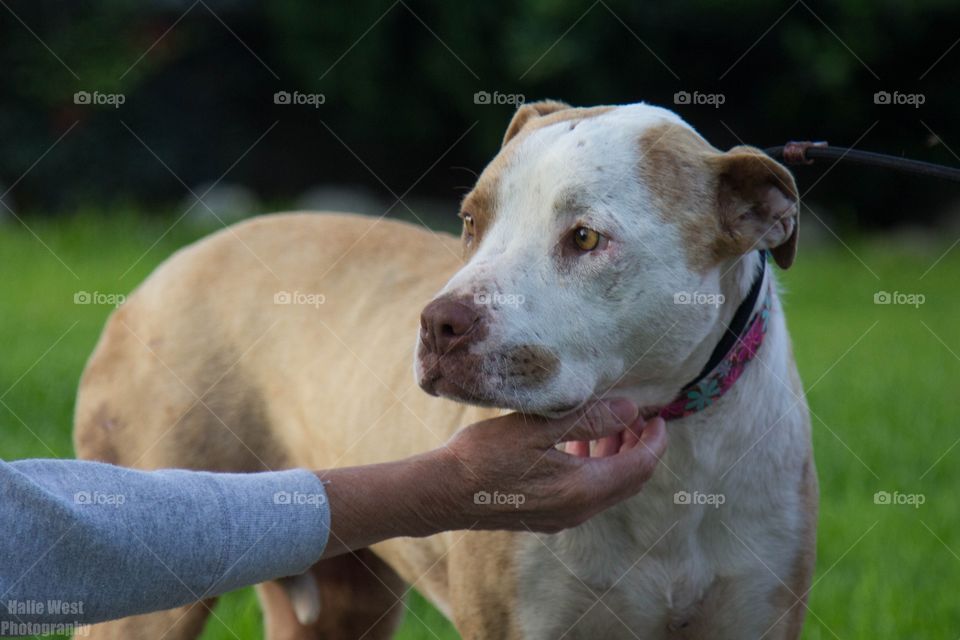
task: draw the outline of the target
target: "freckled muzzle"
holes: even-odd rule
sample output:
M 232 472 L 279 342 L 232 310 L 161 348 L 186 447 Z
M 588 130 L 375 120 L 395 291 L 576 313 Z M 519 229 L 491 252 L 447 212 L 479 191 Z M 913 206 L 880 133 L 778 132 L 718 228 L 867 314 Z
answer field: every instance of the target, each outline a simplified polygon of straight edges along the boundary
M 523 391 L 529 392 L 546 383 L 555 376 L 560 366 L 559 358 L 547 347 L 527 344 L 498 347 L 485 344 L 489 336 L 494 313 L 489 306 L 477 304 L 474 298 L 446 294 L 430 302 L 421 313 L 420 342 L 417 356 L 419 363 L 419 385 L 428 393 L 471 403 L 508 407 L 513 404 L 518 392 Z

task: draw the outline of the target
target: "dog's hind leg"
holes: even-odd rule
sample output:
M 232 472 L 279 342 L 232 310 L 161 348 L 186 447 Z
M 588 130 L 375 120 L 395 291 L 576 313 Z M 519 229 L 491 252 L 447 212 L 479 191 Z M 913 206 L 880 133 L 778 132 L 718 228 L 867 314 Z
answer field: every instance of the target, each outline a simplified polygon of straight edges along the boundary
M 75 422 L 75 446 L 78 457 L 142 469 L 179 468 L 232 472 L 247 472 L 286 468 L 286 459 L 281 448 L 273 440 L 263 401 L 254 385 L 246 379 L 237 354 L 211 346 L 204 352 L 196 345 L 185 345 L 183 340 L 166 337 L 163 327 L 151 322 L 151 316 L 135 298 L 115 312 L 85 370 L 78 393 Z M 173 609 L 92 626 L 93 639 L 187 640 L 200 637 L 213 600 Z
M 301 576 L 262 584 L 256 587 L 264 612 L 265 636 L 268 640 L 384 640 L 391 638 L 401 620 L 404 609 L 403 600 L 406 584 L 395 572 L 369 550 L 360 551 L 322 561 Z
M 134 638 L 145 640 L 189 640 L 199 636 L 216 600 L 212 598 L 181 607 L 153 613 L 129 617 L 84 628 L 84 632 L 76 635 L 75 640 L 83 639 L 98 640 L 128 640 Z

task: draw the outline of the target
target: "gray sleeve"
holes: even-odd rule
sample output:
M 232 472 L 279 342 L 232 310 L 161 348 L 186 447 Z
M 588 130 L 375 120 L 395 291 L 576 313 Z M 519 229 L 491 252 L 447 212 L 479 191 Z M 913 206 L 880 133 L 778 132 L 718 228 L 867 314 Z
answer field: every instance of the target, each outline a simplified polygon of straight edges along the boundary
M 330 515 L 323 485 L 314 473 L 304 470 L 243 474 L 223 474 L 180 470 L 138 471 L 99 463 L 69 460 L 27 460 L 10 463 L 0 461 L 0 519 L 4 530 L 0 540 L 0 636 L 5 625 L 28 622 L 87 623 L 175 607 L 269 579 L 302 573 L 319 559 L 329 537 Z

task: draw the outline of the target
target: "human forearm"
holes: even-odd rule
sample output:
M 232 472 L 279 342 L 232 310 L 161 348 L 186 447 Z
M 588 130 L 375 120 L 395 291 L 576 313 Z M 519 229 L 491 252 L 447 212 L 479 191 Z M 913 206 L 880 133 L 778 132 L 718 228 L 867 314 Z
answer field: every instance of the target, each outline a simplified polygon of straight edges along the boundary
M 396 536 L 425 536 L 448 530 L 470 528 L 544 531 L 549 532 L 573 526 L 615 503 L 636 493 L 649 477 L 667 444 L 664 423 L 659 417 L 647 424 L 638 416 L 637 406 L 625 401 L 607 401 L 558 420 L 548 421 L 538 417 L 515 414 L 466 427 L 443 447 L 421 455 L 391 463 L 322 471 L 317 474 L 324 481 L 331 509 L 331 534 L 323 557 L 330 557 Z M 598 441 L 594 455 L 570 455 L 557 449 L 557 443 L 573 441 Z
M 177 606 L 261 581 L 303 571 L 314 562 L 323 549 L 329 518 L 322 485 L 306 470 L 256 474 L 216 474 L 186 471 L 144 472 L 102 464 L 70 460 L 26 460 L 8 464 L 0 461 L 0 511 L 7 531 L 0 541 L 0 621 L 92 622 Z M 47 610 L 50 601 L 69 605 L 67 617 Z
M 469 527 L 461 502 L 469 490 L 468 484 L 455 466 L 459 464 L 446 449 L 440 449 L 399 461 L 359 467 L 350 467 L 327 470 L 316 474 L 324 483 L 331 511 L 331 531 L 323 557 L 330 557 L 367 546 L 389 538 L 403 536 L 428 536 L 445 530 Z

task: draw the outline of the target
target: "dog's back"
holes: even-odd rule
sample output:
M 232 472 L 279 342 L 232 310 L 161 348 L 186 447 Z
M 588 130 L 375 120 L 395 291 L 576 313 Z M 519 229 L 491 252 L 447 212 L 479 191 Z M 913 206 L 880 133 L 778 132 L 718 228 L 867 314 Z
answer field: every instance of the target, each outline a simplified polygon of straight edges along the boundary
M 153 273 L 111 317 L 81 379 L 75 414 L 75 444 L 78 457 L 145 469 L 174 467 L 222 471 L 258 471 L 291 467 L 326 468 L 396 459 L 441 445 L 456 428 L 480 417 L 480 411 L 447 400 L 431 398 L 418 389 L 411 370 L 419 310 L 461 264 L 458 244 L 452 237 L 400 222 L 336 214 L 282 214 L 258 218 L 227 229 L 178 252 Z M 261 589 L 269 626 L 305 634 L 363 626 L 388 634 L 397 616 L 385 616 L 405 588 L 394 572 L 368 551 L 316 567 L 314 575 L 324 601 L 322 618 L 310 628 L 294 621 L 283 590 L 271 584 Z M 209 610 L 197 606 L 95 626 L 94 637 L 152 637 L 159 637 L 173 625 L 170 637 L 193 637 Z M 406 563 L 414 580 L 424 571 L 419 560 L 393 563 L 401 571 Z
M 440 445 L 456 427 L 490 414 L 442 398 L 549 415 L 564 413 L 599 395 L 623 395 L 653 413 L 671 409 L 670 446 L 643 492 L 581 526 L 552 536 L 471 532 L 385 541 L 363 556 L 319 565 L 288 589 L 273 584 L 260 588 L 272 637 L 349 637 L 358 626 L 376 626 L 367 638 L 389 634 L 404 581 L 414 584 L 455 623 L 463 638 L 684 638 L 798 637 L 813 568 L 816 513 L 816 484 L 806 407 L 773 274 L 763 268 L 766 250 L 784 270 L 793 263 L 797 248 L 799 196 L 790 172 L 753 147 L 716 150 L 675 114 L 646 104 L 580 109 L 546 101 L 518 109 L 497 155 L 462 202 L 462 241 L 411 226 L 345 216 L 277 216 L 244 223 L 189 248 L 160 268 L 112 319 L 83 379 L 77 415 L 78 452 L 128 465 L 251 470 L 289 466 L 322 468 L 394 459 Z M 181 618 L 199 625 L 205 613 L 199 609 L 149 616 L 137 635 L 153 638 Z M 308 603 L 294 609 L 293 600 L 319 591 L 323 615 Z

